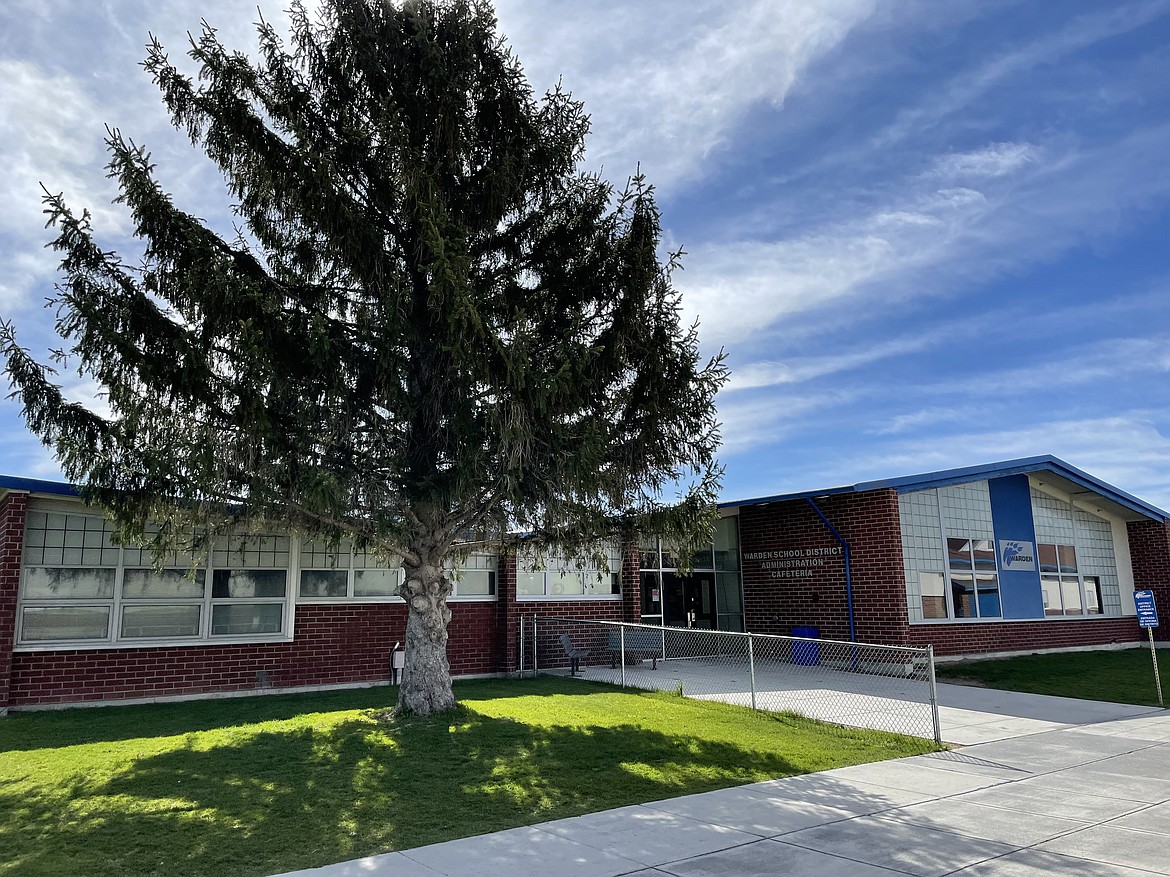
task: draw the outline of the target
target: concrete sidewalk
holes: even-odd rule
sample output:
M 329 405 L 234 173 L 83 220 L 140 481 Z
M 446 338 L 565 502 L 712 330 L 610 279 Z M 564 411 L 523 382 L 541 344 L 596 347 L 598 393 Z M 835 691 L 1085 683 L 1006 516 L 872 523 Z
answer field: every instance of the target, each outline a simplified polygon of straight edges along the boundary
M 964 877 L 1065 875 L 1112 877 L 1170 874 L 1170 711 L 943 686 L 939 697 L 954 711 L 943 735 L 993 739 L 954 751 L 863 765 L 613 810 L 297 872 L 297 877 L 572 877 L 615 877 L 619 875 L 805 875 L 851 877 L 960 875 Z

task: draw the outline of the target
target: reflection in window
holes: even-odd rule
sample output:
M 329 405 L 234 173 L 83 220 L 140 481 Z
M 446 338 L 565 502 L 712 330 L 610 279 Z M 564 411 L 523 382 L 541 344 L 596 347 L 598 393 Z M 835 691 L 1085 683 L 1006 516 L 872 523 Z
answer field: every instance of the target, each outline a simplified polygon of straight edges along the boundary
M 945 593 L 945 579 L 942 573 L 932 572 L 920 572 L 919 577 L 920 598 L 923 618 L 931 619 L 948 618 Z
M 1078 616 L 1103 614 L 1099 578 L 1095 576 L 1084 576 L 1079 569 L 1075 546 L 1049 543 L 1039 543 L 1037 549 L 1041 573 L 1041 583 L 1045 616 Z
M 955 537 L 947 537 L 948 568 L 952 604 L 955 618 L 997 618 L 1002 616 L 999 587 L 994 544 L 991 540 Z M 924 617 L 934 617 L 926 615 L 924 606 Z

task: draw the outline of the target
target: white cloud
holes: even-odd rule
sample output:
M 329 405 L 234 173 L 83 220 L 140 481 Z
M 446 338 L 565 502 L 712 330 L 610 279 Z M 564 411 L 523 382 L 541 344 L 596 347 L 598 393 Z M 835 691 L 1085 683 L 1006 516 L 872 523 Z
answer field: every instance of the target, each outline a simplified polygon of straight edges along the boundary
M 44 231 L 41 182 L 53 193 L 66 190 L 77 196 L 77 202 L 90 206 L 95 227 L 110 233 L 124 227 L 118 213 L 109 208 L 112 192 L 103 176 L 102 130 L 94 104 L 74 77 L 62 73 L 52 74 L 27 61 L 0 60 L 0 80 L 6 85 L 0 93 L 0 140 L 4 145 L 5 172 L 0 177 L 0 237 L 5 245 L 0 250 L 0 308 L 7 312 L 26 302 L 24 297 L 36 283 L 50 277 L 59 258 L 43 248 L 53 233 Z
M 805 395 L 785 394 L 754 395 L 750 398 L 737 397 L 729 400 L 721 395 L 718 401 L 718 413 L 724 440 L 720 456 L 731 456 L 759 446 L 778 442 L 796 428 L 803 426 L 807 417 L 818 410 L 847 403 L 851 397 L 845 390 L 834 390 Z
M 1030 143 L 1001 142 L 991 144 L 981 149 L 962 153 L 954 153 L 938 158 L 932 171 L 934 175 L 946 178 L 975 177 L 997 177 L 1015 172 L 1026 164 L 1040 160 L 1042 150 Z
M 1164 509 L 1170 508 L 1170 474 L 1165 463 L 1170 457 L 1170 437 L 1157 430 L 1154 411 L 1131 410 L 1111 416 L 1058 420 L 1021 429 L 964 429 L 958 441 L 935 433 L 894 444 L 871 454 L 860 454 L 840 462 L 844 470 L 855 473 L 854 481 L 895 476 L 1052 453 L 1067 462 Z
M 511 0 L 497 4 L 502 27 L 537 90 L 553 85 L 563 73 L 565 85 L 584 102 L 594 121 L 588 156 L 591 166 L 603 166 L 611 180 L 633 173 L 638 162 L 650 180 L 665 191 L 702 174 L 706 163 L 754 104 L 780 106 L 812 64 L 838 47 L 851 30 L 871 16 L 876 0 L 756 0 L 736 3 L 614 2 L 551 6 Z
M 885 359 L 921 351 L 953 336 L 953 331 L 948 327 L 923 332 L 857 348 L 845 353 L 821 356 L 808 356 L 794 357 L 784 361 L 763 360 L 732 369 L 731 379 L 724 393 L 785 384 L 796 384 L 863 367 Z
M 1115 6 L 1109 3 L 1105 10 L 1076 17 L 1059 30 L 988 61 L 975 69 L 966 71 L 934 89 L 930 98 L 919 105 L 901 112 L 893 122 L 872 139 L 872 146 L 887 147 L 962 110 L 996 86 L 1013 77 L 1025 75 L 1034 68 L 1053 63 L 1079 50 L 1141 27 L 1170 11 L 1170 3 L 1165 0 L 1148 0 Z
M 797 236 L 773 241 L 745 240 L 707 243 L 693 248 L 675 282 L 683 292 L 687 315 L 700 319 L 706 343 L 742 343 L 786 317 L 823 311 L 834 304 L 837 318 L 863 319 L 870 309 L 880 309 L 908 299 L 950 293 L 958 286 L 1051 257 L 1090 238 L 1115 233 L 1122 215 L 1131 217 L 1170 192 L 1170 175 L 1163 157 L 1170 149 L 1170 125 L 1141 130 L 1119 142 L 1045 161 L 1000 161 L 995 167 L 1003 173 L 984 177 L 980 190 L 968 186 L 936 187 L 925 175 L 908 178 L 884 203 L 862 215 L 831 222 Z M 842 311 L 846 299 L 859 301 L 850 311 Z

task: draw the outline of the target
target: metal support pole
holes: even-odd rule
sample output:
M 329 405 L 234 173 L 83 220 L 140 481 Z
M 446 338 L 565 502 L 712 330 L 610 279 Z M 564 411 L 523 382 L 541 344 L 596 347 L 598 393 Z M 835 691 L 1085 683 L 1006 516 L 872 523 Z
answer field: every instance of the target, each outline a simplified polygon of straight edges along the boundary
M 753 637 L 749 634 L 747 638 L 751 693 L 751 707 L 753 710 L 757 709 L 756 694 L 756 683 L 754 661 Z
M 626 663 L 625 640 L 625 626 L 623 622 L 620 627 L 620 646 L 621 686 L 626 687 Z
M 537 616 L 534 614 L 532 623 L 533 629 L 533 677 L 535 678 L 538 674 L 538 647 L 539 641 L 537 633 Z
M 934 736 L 934 743 L 942 745 L 938 697 L 935 669 L 934 653 L 932 644 L 926 645 L 928 669 L 930 701 Z
M 1154 670 L 1154 674 L 1157 690 L 1159 707 L 1165 708 L 1156 651 L 1154 639 L 1153 627 L 1147 628 Z
M 525 620 L 523 614 L 519 618 L 519 665 L 518 670 L 520 679 L 523 679 L 525 672 L 524 668 L 525 654 Z

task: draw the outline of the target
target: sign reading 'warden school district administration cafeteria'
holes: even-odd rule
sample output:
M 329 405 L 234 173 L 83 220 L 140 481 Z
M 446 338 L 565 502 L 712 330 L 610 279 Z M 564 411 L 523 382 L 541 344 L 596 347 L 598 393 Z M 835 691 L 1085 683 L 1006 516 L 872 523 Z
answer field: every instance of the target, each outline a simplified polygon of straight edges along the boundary
M 1139 590 L 1134 592 L 1134 596 L 1140 628 L 1155 628 L 1159 626 L 1153 592 L 1149 590 Z

